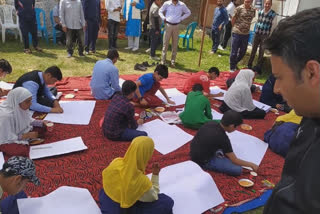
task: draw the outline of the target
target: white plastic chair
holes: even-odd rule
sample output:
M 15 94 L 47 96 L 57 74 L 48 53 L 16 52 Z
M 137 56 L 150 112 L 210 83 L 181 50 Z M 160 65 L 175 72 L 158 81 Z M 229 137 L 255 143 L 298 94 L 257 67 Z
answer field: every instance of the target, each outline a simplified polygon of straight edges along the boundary
M 15 8 L 11 5 L 0 5 L 0 9 L 2 10 L 4 18 L 3 22 L 0 16 L 0 25 L 2 29 L 2 40 L 3 44 L 5 41 L 5 37 L 6 29 L 16 29 L 20 37 L 20 42 L 22 42 L 22 35 L 19 26 L 19 19 L 17 15 L 16 16 L 16 23 L 14 23 L 13 18 L 13 13 L 16 14 L 16 12 Z M 15 37 L 17 40 L 17 33 L 15 33 Z

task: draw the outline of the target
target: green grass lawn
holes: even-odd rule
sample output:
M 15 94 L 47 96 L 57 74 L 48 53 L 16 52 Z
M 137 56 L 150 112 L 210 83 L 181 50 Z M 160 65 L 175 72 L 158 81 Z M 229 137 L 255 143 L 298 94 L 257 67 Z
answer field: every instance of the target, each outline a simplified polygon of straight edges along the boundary
M 44 53 L 38 53 L 34 51 L 32 55 L 24 54 L 23 51 L 23 44 L 11 37 L 9 37 L 5 44 L 1 44 L 0 49 L 0 57 L 8 60 L 13 67 L 13 73 L 7 76 L 5 80 L 8 81 L 14 81 L 25 72 L 36 69 L 43 70 L 50 66 L 55 65 L 60 67 L 64 76 L 82 76 L 91 75 L 94 64 L 98 60 L 106 58 L 107 50 L 107 40 L 98 40 L 97 45 L 97 53 L 94 55 L 89 55 L 79 58 L 76 50 L 73 57 L 68 59 L 65 47 L 58 45 L 53 45 L 51 41 L 48 45 L 44 42 L 40 40 L 40 47 L 44 49 Z M 194 49 L 189 51 L 182 47 L 182 40 L 180 40 L 178 53 L 176 63 L 176 68 L 169 68 L 170 72 L 183 71 L 195 72 L 201 70 L 207 70 L 211 67 L 214 66 L 218 67 L 221 71 L 225 71 L 229 70 L 229 58 L 230 50 L 220 51 L 214 55 L 210 55 L 209 52 L 212 44 L 210 38 L 206 35 L 204 44 L 201 67 L 198 67 L 198 63 L 201 37 L 201 32 L 196 30 L 194 41 Z M 152 62 L 149 58 L 149 55 L 144 51 L 148 48 L 148 44 L 141 42 L 140 49 L 139 51 L 135 52 L 124 50 L 127 44 L 127 40 L 118 40 L 120 59 L 116 64 L 121 74 L 141 74 L 141 72 L 133 70 L 133 68 L 136 63 L 141 63 L 145 61 Z M 264 73 L 255 80 L 259 82 L 264 82 L 268 74 Z M 240 61 L 239 67 L 245 67 L 247 61 L 249 56 L 247 54 L 241 63 Z M 166 60 L 170 60 L 171 54 L 170 50 Z M 160 57 L 160 47 L 156 54 Z M 154 68 L 149 68 L 149 72 L 153 71 Z
M 11 37 L 7 38 L 6 44 L 0 44 L 0 57 L 8 60 L 13 67 L 13 71 L 11 75 L 7 75 L 4 81 L 14 81 L 25 72 L 37 69 L 40 70 L 45 70 L 48 66 L 56 65 L 60 67 L 64 76 L 82 76 L 91 75 L 93 67 L 96 61 L 106 58 L 107 50 L 107 40 L 99 40 L 97 44 L 97 53 L 94 55 L 89 55 L 79 58 L 76 51 L 73 58 L 66 58 L 67 55 L 65 47 L 58 45 L 53 45 L 51 41 L 49 45 L 40 40 L 40 47 L 44 49 L 44 53 L 39 53 L 35 52 L 31 55 L 25 54 L 23 52 L 23 44 Z M 223 51 L 219 50 L 217 54 L 213 55 L 208 54 L 212 44 L 210 38 L 206 35 L 203 49 L 202 62 L 199 68 L 198 64 L 201 35 L 201 31 L 196 31 L 194 41 L 194 49 L 189 51 L 182 47 L 182 40 L 180 40 L 178 53 L 176 63 L 176 68 L 170 68 L 169 71 L 174 72 L 181 71 L 196 72 L 200 70 L 207 70 L 213 66 L 218 67 L 221 71 L 225 71 L 229 70 L 229 59 L 230 49 Z M 123 49 L 127 44 L 127 40 L 118 40 L 120 59 L 116 64 L 121 74 L 141 74 L 144 72 L 138 71 L 134 71 L 133 67 L 137 63 L 141 63 L 145 61 L 152 62 L 149 58 L 149 56 L 145 51 L 148 47 L 147 43 L 140 43 L 140 50 L 137 52 L 132 52 Z M 268 75 L 268 72 L 262 72 L 264 73 L 256 78 L 257 82 L 263 83 Z M 248 53 L 240 63 L 239 68 L 245 67 L 249 57 Z M 250 214 L 261 214 L 264 208 L 260 208 L 246 213 Z M 264 69 L 265 70 L 270 70 L 270 63 L 268 59 Z M 171 51 L 169 51 L 167 60 L 169 60 L 171 56 Z M 156 53 L 160 58 L 160 48 Z M 154 67 L 150 67 L 148 71 L 153 71 Z

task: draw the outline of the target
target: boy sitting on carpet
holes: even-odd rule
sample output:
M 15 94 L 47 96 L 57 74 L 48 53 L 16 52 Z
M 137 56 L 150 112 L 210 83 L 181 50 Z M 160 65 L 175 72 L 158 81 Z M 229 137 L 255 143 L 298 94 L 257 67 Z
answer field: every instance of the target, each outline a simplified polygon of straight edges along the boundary
M 35 166 L 32 160 L 27 158 L 18 156 L 15 156 L 8 159 L 8 161 L 3 164 L 3 168 L 0 172 L 0 200 L 4 191 L 10 195 L 4 199 L 0 201 L 0 213 L 5 214 L 19 214 L 17 203 L 17 199 L 22 198 L 27 198 L 27 196 L 23 190 L 28 182 L 31 182 L 37 185 L 40 184 L 39 180 L 36 175 L 36 171 Z
M 170 100 L 167 94 L 163 88 L 162 88 L 160 83 L 164 78 L 168 78 L 168 67 L 165 65 L 161 65 L 160 63 L 155 69 L 154 73 L 149 73 L 144 75 L 140 77 L 136 83 L 137 87 L 136 93 L 137 99 L 134 100 L 134 105 L 138 106 L 140 105 L 144 107 L 155 107 L 161 105 L 163 102 L 160 98 L 155 95 L 158 90 L 163 94 L 169 104 L 173 104 L 175 103 L 171 100 Z
M 237 176 L 241 175 L 242 171 L 242 166 L 251 167 L 255 171 L 259 170 L 256 164 L 242 160 L 237 158 L 233 151 L 232 146 L 230 140 L 225 132 L 231 133 L 237 129 L 235 128 L 243 123 L 241 114 L 231 110 L 229 110 L 224 114 L 220 123 L 213 122 L 209 122 L 203 125 L 199 130 L 196 135 L 193 139 L 190 145 L 190 152 L 191 160 L 195 162 L 205 169 L 223 173 L 233 176 Z
M 210 101 L 208 99 L 203 93 L 203 86 L 200 84 L 195 84 L 192 89 L 192 91 L 188 93 L 185 105 L 184 110 L 179 116 L 184 126 L 188 128 L 194 129 L 198 129 L 204 124 L 210 121 L 212 121 L 212 117 Z
M 132 80 L 128 80 L 123 83 L 122 88 L 122 94 L 115 94 L 112 99 L 110 104 L 107 109 L 102 127 L 104 135 L 110 140 L 119 141 L 130 141 L 139 136 L 147 136 L 147 132 L 135 130 L 136 128 L 144 122 L 142 119 L 135 120 L 134 117 L 135 112 L 134 107 L 129 101 L 134 97 L 137 86 Z
M 219 69 L 215 67 L 211 67 L 207 73 L 204 71 L 200 71 L 194 75 L 193 75 L 188 79 L 185 81 L 184 88 L 184 93 L 187 94 L 190 92 L 195 84 L 201 84 L 203 88 L 203 93 L 205 96 L 216 97 L 222 96 L 223 94 L 221 91 L 220 93 L 213 95 L 214 94 L 210 94 L 210 80 L 213 80 L 219 77 L 220 73 Z

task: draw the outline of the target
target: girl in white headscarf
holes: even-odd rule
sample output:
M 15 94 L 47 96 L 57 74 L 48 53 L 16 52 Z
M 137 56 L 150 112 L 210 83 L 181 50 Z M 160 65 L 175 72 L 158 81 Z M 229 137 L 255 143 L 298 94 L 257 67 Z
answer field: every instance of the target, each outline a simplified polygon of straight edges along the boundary
M 32 132 L 33 126 L 42 126 L 44 121 L 40 121 L 32 119 L 29 110 L 31 104 L 32 94 L 26 89 L 21 87 L 17 87 L 9 92 L 7 99 L 0 104 L 0 150 L 8 156 L 29 156 L 29 144 L 28 140 L 33 139 L 38 137 L 38 132 Z
M 254 105 L 250 88 L 252 84 L 254 76 L 255 75 L 253 71 L 249 69 L 245 69 L 240 71 L 236 77 L 234 82 L 225 94 L 223 103 L 220 107 L 221 112 L 225 112 L 231 109 L 242 114 L 243 118 L 250 119 L 263 119 L 267 113 L 263 110 L 258 108 Z

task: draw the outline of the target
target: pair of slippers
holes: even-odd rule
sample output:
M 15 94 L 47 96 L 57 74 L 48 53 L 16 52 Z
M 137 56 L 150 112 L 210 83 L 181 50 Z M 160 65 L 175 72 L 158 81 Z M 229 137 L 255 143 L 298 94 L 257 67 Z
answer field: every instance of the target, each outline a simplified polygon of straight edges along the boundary
M 134 69 L 134 70 L 145 71 L 146 71 L 148 67 L 151 67 L 157 65 L 153 62 L 151 65 L 147 62 L 148 61 L 144 62 L 141 64 L 137 64 L 139 63 L 135 64 Z

